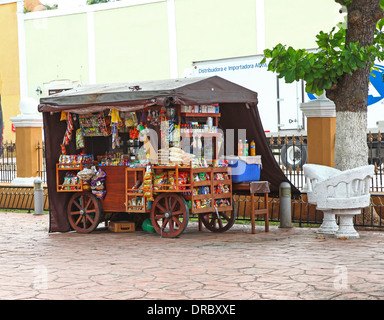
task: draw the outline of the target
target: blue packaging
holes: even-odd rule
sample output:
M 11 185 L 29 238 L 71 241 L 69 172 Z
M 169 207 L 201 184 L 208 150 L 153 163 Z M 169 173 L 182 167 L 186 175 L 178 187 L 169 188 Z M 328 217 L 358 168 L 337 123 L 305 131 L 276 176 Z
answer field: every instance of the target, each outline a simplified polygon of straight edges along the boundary
M 248 164 L 244 161 L 239 159 L 228 159 L 228 163 L 229 165 L 232 169 L 232 181 L 233 183 L 237 183 L 255 181 L 259 181 L 260 177 L 261 165 L 257 164 Z

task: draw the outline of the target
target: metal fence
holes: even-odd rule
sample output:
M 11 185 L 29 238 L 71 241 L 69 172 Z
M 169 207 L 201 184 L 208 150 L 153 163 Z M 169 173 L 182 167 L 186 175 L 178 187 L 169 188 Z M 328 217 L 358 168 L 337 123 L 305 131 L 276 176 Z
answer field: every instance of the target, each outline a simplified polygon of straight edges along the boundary
M 294 186 L 295 186 L 301 191 L 304 186 L 305 180 L 302 168 L 307 161 L 307 138 L 302 136 L 298 137 L 293 136 L 289 137 L 287 136 L 283 137 L 279 136 L 275 137 L 271 136 L 268 141 L 273 154 L 281 169 Z M 372 178 L 371 189 L 372 192 L 384 192 L 384 171 L 384 150 L 382 142 L 382 136 L 380 132 L 376 133 L 370 133 L 367 134 L 368 156 L 368 162 L 376 167 L 375 168 L 374 177 Z
M 9 183 L 17 177 L 16 149 L 16 143 L 11 141 L 11 142 L 6 141 L 2 143 L 0 154 L 0 183 Z M 37 174 L 42 180 L 44 184 L 46 181 L 45 152 L 45 146 L 43 142 L 38 142 L 36 146 L 38 158 L 38 170 Z
M 2 143 L 0 154 L 1 154 L 0 161 L 0 182 L 10 182 L 17 177 L 16 154 L 16 144 L 13 142 L 11 142 L 6 141 Z
M 307 139 L 303 136 L 279 136 L 275 137 L 271 136 L 268 140 L 270 148 L 275 158 L 281 169 L 294 186 L 301 190 L 304 186 L 305 182 L 302 167 L 307 161 Z M 379 131 L 378 133 L 369 133 L 367 136 L 367 143 L 369 151 L 368 156 L 369 163 L 375 165 L 375 173 L 371 185 L 371 192 L 384 192 L 384 150 L 382 140 L 382 135 Z M 16 143 L 7 141 L 2 144 L 2 151 L 0 159 L 0 183 L 8 183 L 17 177 L 16 150 Z M 46 182 L 45 155 L 45 147 L 43 142 L 38 142 L 36 148 L 38 151 L 38 165 L 39 169 L 38 174 L 41 178 L 43 182 Z

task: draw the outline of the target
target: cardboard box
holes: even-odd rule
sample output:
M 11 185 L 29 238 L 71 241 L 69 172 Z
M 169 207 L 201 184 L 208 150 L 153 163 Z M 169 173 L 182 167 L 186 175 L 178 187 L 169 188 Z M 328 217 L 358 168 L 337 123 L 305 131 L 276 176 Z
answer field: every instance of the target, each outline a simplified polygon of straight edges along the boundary
M 135 230 L 135 224 L 134 222 L 120 221 L 113 221 L 115 222 L 110 222 L 109 227 L 109 231 L 114 232 L 134 232 Z

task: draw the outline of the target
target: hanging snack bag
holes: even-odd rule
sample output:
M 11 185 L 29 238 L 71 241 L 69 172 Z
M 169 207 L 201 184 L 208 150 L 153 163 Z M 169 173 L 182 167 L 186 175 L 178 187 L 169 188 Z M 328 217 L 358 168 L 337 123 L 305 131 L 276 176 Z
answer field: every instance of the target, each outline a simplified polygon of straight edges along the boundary
M 77 129 L 76 132 L 76 149 L 80 149 L 85 148 L 84 136 L 82 130 L 83 129 Z
M 104 183 L 106 178 L 106 174 L 103 170 L 99 169 L 98 170 L 94 176 L 92 177 L 91 182 L 92 193 L 98 198 L 103 200 L 106 194 L 106 190 L 104 188 Z
M 150 201 L 154 201 L 153 197 L 152 188 L 152 170 L 149 168 L 147 168 L 147 169 L 144 176 L 144 180 L 143 187 L 144 197 L 149 198 L 146 200 Z
M 176 175 L 175 171 L 168 171 L 168 182 L 167 182 L 170 186 L 169 185 L 169 190 L 176 190 Z

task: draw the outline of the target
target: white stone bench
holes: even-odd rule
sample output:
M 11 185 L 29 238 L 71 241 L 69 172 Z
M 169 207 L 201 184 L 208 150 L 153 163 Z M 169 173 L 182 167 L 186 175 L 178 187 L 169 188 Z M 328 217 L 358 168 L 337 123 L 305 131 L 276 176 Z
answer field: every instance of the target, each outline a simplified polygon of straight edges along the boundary
M 354 229 L 353 220 L 354 215 L 361 214 L 362 208 L 369 206 L 370 200 L 370 185 L 371 179 L 374 173 L 374 165 L 364 166 L 344 171 L 340 171 L 332 168 L 325 169 L 324 166 L 314 167 L 316 165 L 304 165 L 304 173 L 307 178 L 307 184 L 306 188 L 309 199 L 308 201 L 317 205 L 317 209 L 322 211 L 332 217 L 339 216 L 339 224 L 338 229 L 334 232 L 336 238 L 359 238 L 358 232 Z M 329 229 L 330 224 L 324 232 L 332 233 Z M 316 174 L 312 171 L 318 171 Z
M 331 167 L 321 165 L 313 164 L 305 164 L 303 167 L 304 174 L 306 178 L 306 183 L 304 187 L 303 192 L 307 193 L 308 202 L 312 204 L 317 205 L 318 192 L 316 186 L 318 183 L 336 175 L 341 173 L 342 171 L 336 169 Z M 323 234 L 335 234 L 339 228 L 336 222 L 336 218 L 334 213 L 330 210 L 323 210 L 323 221 L 317 232 Z

